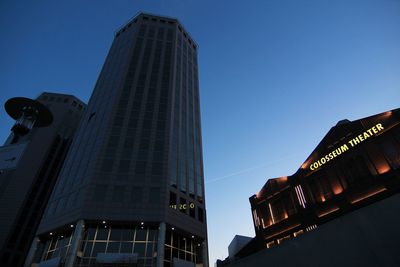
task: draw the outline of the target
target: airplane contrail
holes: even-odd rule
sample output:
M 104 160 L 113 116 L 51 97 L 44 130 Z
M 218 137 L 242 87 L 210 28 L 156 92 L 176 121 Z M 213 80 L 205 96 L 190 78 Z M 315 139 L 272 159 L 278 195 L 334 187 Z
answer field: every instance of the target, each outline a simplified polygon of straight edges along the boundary
M 259 165 L 247 168 L 236 172 L 225 175 L 211 179 L 206 181 L 207 184 L 226 179 L 227 178 L 231 177 L 248 172 L 249 172 L 256 169 L 262 168 L 267 166 L 272 165 L 296 156 L 300 155 L 300 153 L 296 154 L 281 158 L 277 160 L 269 162 Z

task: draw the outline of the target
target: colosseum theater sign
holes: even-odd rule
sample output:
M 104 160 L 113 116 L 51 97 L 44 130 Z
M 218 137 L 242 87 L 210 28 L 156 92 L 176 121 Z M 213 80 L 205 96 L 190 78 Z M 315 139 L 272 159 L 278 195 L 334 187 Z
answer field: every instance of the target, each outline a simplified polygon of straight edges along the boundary
M 318 160 L 309 165 L 309 169 L 312 171 L 317 169 L 323 165 L 337 157 L 356 146 L 367 139 L 376 136 L 380 131 L 384 130 L 384 128 L 381 123 L 379 123 L 367 130 L 350 140 L 346 143 L 342 144 L 341 146 L 327 154 Z

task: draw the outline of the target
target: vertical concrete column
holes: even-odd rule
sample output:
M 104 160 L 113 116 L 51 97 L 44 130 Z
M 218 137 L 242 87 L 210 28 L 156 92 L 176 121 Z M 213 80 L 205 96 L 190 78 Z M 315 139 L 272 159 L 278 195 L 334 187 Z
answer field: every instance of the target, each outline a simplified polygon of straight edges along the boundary
M 26 259 L 24 265 L 24 267 L 30 267 L 32 265 L 34 256 L 37 249 L 37 247 L 40 241 L 38 237 L 35 237 L 32 243 Z
M 202 244 L 203 264 L 204 267 L 209 267 L 209 261 L 208 248 L 208 244 L 207 240 L 204 240 Z
M 166 230 L 166 224 L 163 222 L 161 222 L 159 228 L 158 236 L 157 249 L 157 262 L 156 266 L 159 267 L 163 267 L 164 255 L 164 249 Z
M 77 253 L 80 242 L 82 238 L 82 234 L 84 229 L 84 222 L 85 221 L 82 220 L 78 221 L 75 227 L 75 230 L 72 238 L 71 245 L 71 246 L 67 254 L 65 262 L 64 267 L 72 267 L 74 263 L 77 256 Z

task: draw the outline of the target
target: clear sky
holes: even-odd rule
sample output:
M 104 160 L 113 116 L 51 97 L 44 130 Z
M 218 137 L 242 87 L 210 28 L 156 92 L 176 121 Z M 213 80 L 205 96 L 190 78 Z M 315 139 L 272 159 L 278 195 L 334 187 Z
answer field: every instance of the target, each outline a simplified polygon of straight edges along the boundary
M 259 190 L 267 179 L 293 174 L 332 126 L 342 119 L 354 120 L 399 107 L 400 93 L 400 1 L 396 0 L 302 0 L 249 1 L 221 0 L 145 0 L 141 1 L 111 0 L 28 1 L 2 0 L 0 6 L 0 103 L 13 96 L 37 97 L 42 90 L 72 94 L 87 102 L 113 39 L 114 31 L 139 11 L 177 17 L 199 45 L 200 88 L 202 116 L 204 160 L 209 240 L 210 263 L 227 256 L 227 247 L 235 234 L 254 236 L 250 207 L 248 198 Z M 13 122 L 2 109 L 0 113 L 0 142 L 5 141 Z

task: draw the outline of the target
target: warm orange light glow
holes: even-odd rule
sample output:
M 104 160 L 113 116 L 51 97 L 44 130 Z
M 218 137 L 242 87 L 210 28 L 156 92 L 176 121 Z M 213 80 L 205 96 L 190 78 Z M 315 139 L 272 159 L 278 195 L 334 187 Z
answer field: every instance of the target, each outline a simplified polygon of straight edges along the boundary
M 288 215 L 285 211 L 284 216 L 284 218 L 287 219 L 288 217 Z
M 392 115 L 392 111 L 388 111 L 382 114 L 384 115 L 381 116 L 385 117 L 388 117 Z
M 289 177 L 285 176 L 283 177 L 277 178 L 277 181 L 280 182 L 287 182 L 288 178 Z
M 325 195 L 321 195 L 320 198 L 322 202 L 325 202 L 326 200 L 324 196 Z
M 286 228 L 283 230 L 279 232 L 267 237 L 266 239 L 268 239 L 281 234 L 285 232 L 293 229 L 301 225 L 302 224 L 298 224 L 294 225 L 290 227 Z
M 301 234 L 305 233 L 304 232 L 303 230 L 300 230 L 294 233 L 294 237 L 296 237 Z
M 275 222 L 274 217 L 272 210 L 271 204 L 269 203 L 268 203 L 270 214 L 270 216 L 272 220 L 272 224 L 276 223 Z
M 390 170 L 390 166 L 385 162 L 381 162 L 381 165 L 380 163 L 378 167 L 377 165 L 377 170 L 379 174 L 383 174 L 389 171 Z
M 338 185 L 333 186 L 333 188 L 332 188 L 335 195 L 339 194 L 343 192 L 343 189 L 341 185 L 337 184 Z
M 327 215 L 340 209 L 337 207 L 335 207 L 319 214 L 318 216 L 319 218 Z
M 313 161 L 311 158 L 307 160 L 301 165 L 301 169 L 305 169 L 308 168 L 308 167 Z
M 372 192 L 358 198 L 351 201 L 351 204 L 353 204 L 363 200 L 370 197 L 387 190 L 384 186 L 383 188 L 378 189 Z

